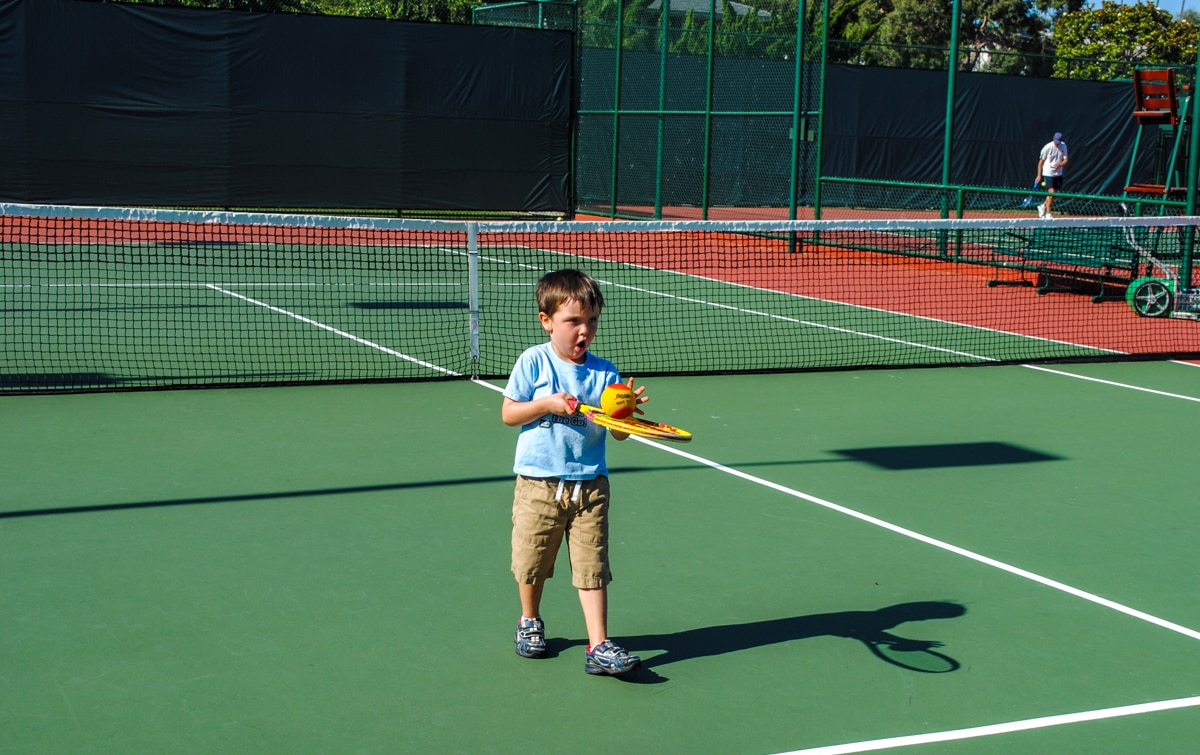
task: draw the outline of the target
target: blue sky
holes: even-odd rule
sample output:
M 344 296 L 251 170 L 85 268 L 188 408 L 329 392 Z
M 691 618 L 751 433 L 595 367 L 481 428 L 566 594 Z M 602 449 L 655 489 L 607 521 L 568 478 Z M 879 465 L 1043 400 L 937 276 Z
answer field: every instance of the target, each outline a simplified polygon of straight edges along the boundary
M 1182 10 L 1188 7 L 1195 9 L 1200 9 L 1200 0 L 1160 0 L 1156 4 L 1161 8 L 1169 12 L 1174 16 L 1178 16 Z M 1129 5 L 1137 4 L 1139 0 L 1116 0 L 1122 4 Z M 1100 6 L 1100 0 L 1091 0 L 1093 5 Z M 1145 0 L 1140 1 L 1145 2 Z

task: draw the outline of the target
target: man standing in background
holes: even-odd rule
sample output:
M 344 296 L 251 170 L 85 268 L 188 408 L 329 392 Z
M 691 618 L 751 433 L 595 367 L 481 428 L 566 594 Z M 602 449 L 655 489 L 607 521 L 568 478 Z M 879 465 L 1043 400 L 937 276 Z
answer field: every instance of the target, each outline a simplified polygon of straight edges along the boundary
M 1049 193 L 1044 202 L 1037 206 L 1039 217 L 1052 219 L 1051 208 L 1054 192 L 1061 188 L 1063 177 L 1063 169 L 1068 161 L 1067 146 L 1062 140 L 1063 134 L 1056 132 L 1052 140 L 1043 147 L 1040 153 L 1037 171 L 1037 180 Z

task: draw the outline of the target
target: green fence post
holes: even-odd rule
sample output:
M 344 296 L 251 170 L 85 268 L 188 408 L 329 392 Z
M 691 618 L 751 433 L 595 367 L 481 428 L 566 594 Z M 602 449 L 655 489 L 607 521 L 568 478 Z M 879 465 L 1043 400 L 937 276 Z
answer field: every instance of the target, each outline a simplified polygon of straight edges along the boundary
M 788 202 L 789 206 L 788 219 L 796 220 L 800 185 L 800 145 L 802 138 L 801 130 L 803 125 L 801 116 L 803 101 L 804 32 L 807 5 L 806 0 L 797 0 L 797 18 L 795 49 L 792 124 L 789 197 Z M 797 233 L 791 232 L 788 236 L 788 251 L 793 253 L 797 251 Z
M 959 32 L 961 17 L 961 0 L 954 0 L 952 7 L 951 32 L 948 54 L 948 69 L 942 179 L 943 190 L 941 192 L 942 200 L 941 217 L 948 217 L 948 205 L 945 187 L 950 185 L 952 172 L 953 132 L 956 80 L 958 63 L 957 58 Z
M 657 152 L 655 176 L 655 200 L 654 219 L 662 219 L 663 202 L 662 197 L 662 187 L 664 164 L 665 118 L 666 77 L 670 0 L 662 0 L 660 20 L 660 60 L 657 129 Z
M 815 154 L 814 193 L 814 219 L 821 219 L 821 187 L 824 129 L 826 75 L 828 59 L 828 52 L 830 9 L 830 0 L 823 0 L 821 53 L 817 123 L 817 138 Z
M 796 32 L 795 53 L 791 156 L 788 219 L 795 219 L 799 193 L 800 170 L 799 165 L 802 120 L 801 115 L 803 99 L 804 24 L 806 15 L 806 0 L 798 0 L 797 7 L 798 18 Z
M 1197 89 L 1200 84 L 1200 47 L 1198 47 L 1196 68 L 1194 69 L 1189 148 L 1187 196 L 1186 215 L 1195 216 L 1197 207 L 1197 183 L 1200 166 L 1198 162 L 1200 147 L 1200 93 Z M 1193 226 L 1185 236 L 1179 273 L 1179 286 L 1181 290 L 1175 292 L 1178 298 L 1184 288 L 1191 288 L 1191 282 L 1195 236 L 1195 230 Z
M 709 181 L 711 170 L 711 141 L 713 102 L 715 35 L 715 12 L 716 0 L 709 0 L 709 15 L 707 51 L 706 91 L 705 114 L 704 145 L 701 208 L 702 206 L 702 219 L 708 220 L 709 200 Z
M 613 91 L 612 152 L 611 156 L 610 205 L 610 217 L 616 217 L 617 213 L 619 171 L 620 115 L 623 37 L 623 8 L 619 6 L 616 18 L 615 61 L 615 74 Z

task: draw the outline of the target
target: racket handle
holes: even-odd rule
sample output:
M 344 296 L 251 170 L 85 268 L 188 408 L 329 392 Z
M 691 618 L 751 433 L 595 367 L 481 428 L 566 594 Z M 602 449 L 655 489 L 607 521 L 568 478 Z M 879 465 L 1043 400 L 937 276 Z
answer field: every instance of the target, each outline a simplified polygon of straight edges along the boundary
M 580 402 L 574 398 L 570 398 L 568 401 L 568 405 L 572 413 L 576 412 Z

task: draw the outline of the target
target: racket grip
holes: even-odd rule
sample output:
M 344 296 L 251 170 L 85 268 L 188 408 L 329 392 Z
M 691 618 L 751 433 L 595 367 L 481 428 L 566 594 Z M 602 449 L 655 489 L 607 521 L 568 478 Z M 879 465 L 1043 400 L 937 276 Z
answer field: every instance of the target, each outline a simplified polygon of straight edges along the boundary
M 573 397 L 568 400 L 568 405 L 572 413 L 576 412 L 579 405 L 579 401 Z

